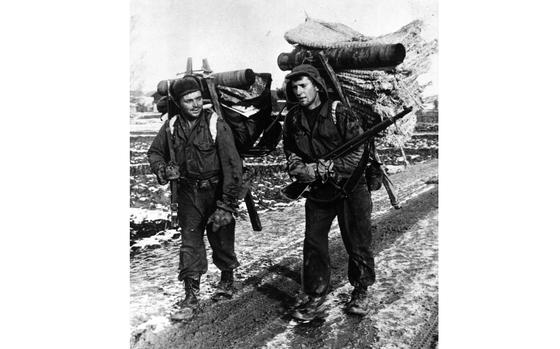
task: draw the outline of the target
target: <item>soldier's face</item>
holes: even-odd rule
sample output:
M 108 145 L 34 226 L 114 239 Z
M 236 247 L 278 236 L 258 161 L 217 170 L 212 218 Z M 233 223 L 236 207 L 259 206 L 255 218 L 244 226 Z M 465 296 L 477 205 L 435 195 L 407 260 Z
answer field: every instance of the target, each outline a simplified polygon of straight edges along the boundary
M 291 85 L 292 91 L 297 99 L 300 106 L 310 109 L 312 109 L 320 104 L 319 90 L 313 83 L 311 79 L 306 76 L 302 76 L 293 80 Z
M 180 105 L 183 111 L 188 116 L 194 118 L 198 118 L 202 112 L 203 102 L 202 95 L 201 91 L 197 91 L 184 95 L 180 100 Z

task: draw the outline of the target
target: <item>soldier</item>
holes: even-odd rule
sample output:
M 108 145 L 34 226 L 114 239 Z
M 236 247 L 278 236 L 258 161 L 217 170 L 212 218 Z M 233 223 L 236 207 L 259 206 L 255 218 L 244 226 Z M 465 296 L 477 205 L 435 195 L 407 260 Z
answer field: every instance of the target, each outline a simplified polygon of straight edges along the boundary
M 296 66 L 286 77 L 286 93 L 288 100 L 299 103 L 289 113 L 285 121 L 283 140 L 289 175 L 298 181 L 312 184 L 305 203 L 305 215 L 306 219 L 303 258 L 303 274 L 302 279 L 304 296 L 291 315 L 298 320 L 308 321 L 325 314 L 324 300 L 329 291 L 330 275 L 330 261 L 328 247 L 328 235 L 333 219 L 337 216 L 344 245 L 349 256 L 348 267 L 348 279 L 354 287 L 351 299 L 346 308 L 348 313 L 362 315 L 367 314 L 367 288 L 374 283 L 375 278 L 370 216 L 372 204 L 365 177 L 362 172 L 364 164 L 362 155 L 366 156 L 363 146 L 345 156 L 329 161 L 321 160 L 321 156 L 363 132 L 359 121 L 340 103 L 334 103 L 328 98 L 326 84 L 315 67 L 307 64 Z M 355 183 L 347 195 L 334 199 L 333 185 L 327 186 L 328 182 L 339 188 L 352 178 Z M 334 200 L 318 200 L 317 197 L 330 198 Z
M 233 215 L 237 213 L 239 195 L 242 183 L 242 162 L 236 149 L 232 131 L 223 119 L 210 109 L 203 109 L 202 89 L 197 78 L 187 77 L 173 83 L 170 96 L 180 112 L 176 115 L 171 115 L 161 128 L 147 152 L 152 171 L 156 174 L 159 184 L 166 184 L 169 180 L 178 179 L 178 216 L 182 239 L 179 262 L 179 280 L 184 282 L 185 298 L 180 304 L 180 311 L 171 317 L 176 320 L 181 320 L 190 316 L 197 304 L 201 275 L 207 272 L 207 259 L 203 238 L 205 229 L 212 251 L 213 262 L 221 271 L 221 278 L 214 295 L 215 299 L 222 297 L 231 298 L 233 294 L 233 271 L 239 264 L 234 249 L 234 238 L 235 222 Z M 168 144 L 173 145 L 177 163 L 169 166 L 171 158 Z M 168 134 L 172 135 L 171 143 L 168 142 Z

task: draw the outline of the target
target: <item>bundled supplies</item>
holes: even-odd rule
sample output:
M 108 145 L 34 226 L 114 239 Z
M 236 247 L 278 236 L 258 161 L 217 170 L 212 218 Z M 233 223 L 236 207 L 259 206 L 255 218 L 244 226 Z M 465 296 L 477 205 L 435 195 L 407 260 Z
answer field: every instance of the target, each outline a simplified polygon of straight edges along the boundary
M 360 116 L 368 128 L 378 123 L 388 116 L 396 114 L 407 105 L 414 106 L 417 111 L 423 105 L 422 92 L 426 86 L 419 83 L 416 79 L 430 69 L 430 55 L 437 52 L 437 40 L 426 42 L 421 35 L 423 23 L 417 19 L 393 33 L 377 37 L 366 36 L 343 24 L 333 23 L 307 18 L 305 22 L 285 33 L 285 39 L 296 47 L 292 52 L 279 54 L 278 65 L 283 70 L 289 70 L 301 63 L 310 63 L 320 68 L 313 60 L 313 54 L 322 50 L 334 70 L 342 88 L 355 112 Z M 386 130 L 384 140 L 394 146 L 401 146 L 411 138 L 416 122 L 416 116 L 414 112 Z

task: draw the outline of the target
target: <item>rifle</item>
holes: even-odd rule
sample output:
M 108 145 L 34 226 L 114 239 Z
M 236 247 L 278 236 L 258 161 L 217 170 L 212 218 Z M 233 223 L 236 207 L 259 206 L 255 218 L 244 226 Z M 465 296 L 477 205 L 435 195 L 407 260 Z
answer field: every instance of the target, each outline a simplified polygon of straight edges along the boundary
M 348 99 L 344 93 L 331 65 L 328 62 L 324 52 L 320 51 L 316 55 L 319 62 L 325 71 L 330 80 L 333 85 L 338 96 L 343 103 L 350 111 L 354 117 L 356 117 L 355 113 L 351 107 Z M 401 208 L 397 194 L 393 184 L 391 180 L 390 180 L 384 167 L 379 160 L 376 150 L 373 148 L 374 161 L 380 165 L 382 172 L 382 183 L 386 190 L 390 200 L 391 204 L 396 210 Z M 405 161 L 406 163 L 406 156 Z
M 178 200 L 177 183 L 177 179 L 173 179 L 175 180 L 170 180 L 169 184 L 171 193 L 170 204 L 170 216 L 171 228 L 176 229 L 178 226 Z M 169 125 L 166 130 L 167 136 L 167 140 L 170 156 L 170 165 L 177 164 L 172 138 L 173 136 L 171 132 Z M 168 113 L 168 117 L 171 110 L 171 99 L 169 95 L 167 101 Z M 167 81 L 168 87 L 167 85 L 168 94 L 170 93 L 170 83 L 171 82 Z
M 252 196 L 250 188 L 249 188 L 245 196 L 244 197 L 244 201 L 246 205 L 248 211 L 251 224 L 254 231 L 260 231 L 262 230 L 262 226 L 261 221 L 255 206 L 254 200 Z
M 400 209 L 401 205 L 397 196 L 395 196 L 394 191 L 394 186 L 392 182 L 389 178 L 386 172 L 386 170 L 383 165 L 381 168 L 383 172 L 382 183 L 386 189 L 387 192 L 390 200 L 391 205 L 396 209 Z
M 249 189 L 244 197 L 244 199 L 248 212 L 252 227 L 254 231 L 261 231 L 262 227 L 258 213 L 256 209 L 255 205 L 250 189 Z M 215 110 L 219 117 L 223 117 L 222 114 L 221 105 L 219 102 L 218 96 L 213 76 L 204 74 L 203 77 L 207 84 L 212 103 L 214 106 Z M 206 61 L 205 63 L 205 73 L 211 72 Z
M 392 117 L 389 117 L 383 121 L 377 124 L 370 129 L 343 144 L 332 150 L 323 156 L 322 159 L 327 160 L 332 160 L 346 155 L 353 151 L 363 144 L 368 142 L 371 138 L 376 136 L 391 125 L 397 120 L 402 118 L 412 110 L 412 107 L 405 107 L 404 110 Z M 281 190 L 286 197 L 293 200 L 300 198 L 306 191 L 310 190 L 311 186 L 314 182 L 310 183 L 303 183 L 296 181 L 290 184 Z

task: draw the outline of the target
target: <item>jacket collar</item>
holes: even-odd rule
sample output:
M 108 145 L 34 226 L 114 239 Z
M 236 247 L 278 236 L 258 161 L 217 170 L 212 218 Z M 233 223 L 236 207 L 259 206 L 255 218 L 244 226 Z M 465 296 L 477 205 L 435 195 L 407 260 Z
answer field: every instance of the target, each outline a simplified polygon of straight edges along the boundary
M 178 136 L 186 141 L 189 139 L 193 131 L 201 125 L 202 119 L 206 120 L 207 114 L 207 110 L 203 109 L 203 110 L 199 118 L 193 123 L 193 127 L 190 129 L 186 120 L 180 113 L 176 114 L 176 118 L 175 127 L 173 127 L 177 129 L 176 134 Z

